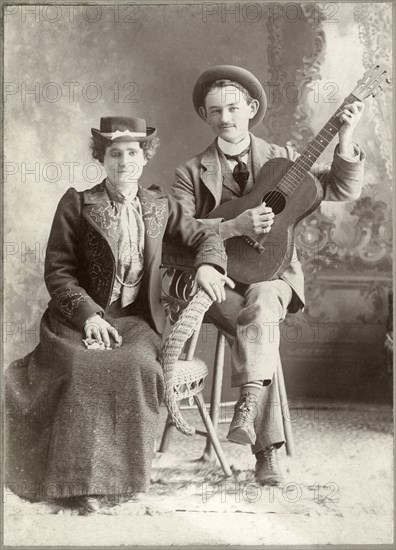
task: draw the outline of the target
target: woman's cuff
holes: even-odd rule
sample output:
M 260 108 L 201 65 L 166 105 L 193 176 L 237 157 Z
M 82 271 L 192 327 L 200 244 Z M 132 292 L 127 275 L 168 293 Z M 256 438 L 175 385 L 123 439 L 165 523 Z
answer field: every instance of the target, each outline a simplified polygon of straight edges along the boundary
M 101 311 L 97 311 L 99 312 L 96 312 L 92 314 L 88 317 L 84 323 L 84 328 L 85 326 L 88 322 L 89 320 L 98 315 L 102 318 L 103 318 L 102 312 Z

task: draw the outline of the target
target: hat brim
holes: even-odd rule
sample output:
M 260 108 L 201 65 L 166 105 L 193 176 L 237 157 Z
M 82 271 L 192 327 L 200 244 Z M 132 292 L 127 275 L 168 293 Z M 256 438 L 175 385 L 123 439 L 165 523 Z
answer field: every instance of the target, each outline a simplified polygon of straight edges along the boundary
M 249 71 L 240 67 L 229 65 L 220 65 L 211 67 L 204 71 L 198 79 L 194 87 L 192 97 L 195 110 L 201 116 L 199 107 L 203 106 L 207 89 L 211 84 L 217 80 L 229 80 L 237 82 L 246 89 L 251 97 L 259 102 L 259 107 L 257 113 L 249 122 L 249 128 L 252 128 L 260 123 L 264 118 L 267 108 L 267 100 L 265 92 L 259 80 Z
M 110 144 L 116 142 L 134 141 L 141 142 L 147 141 L 155 137 L 158 129 L 151 127 L 146 127 L 146 135 L 142 136 L 137 133 L 128 132 L 130 133 L 123 135 L 117 135 L 114 137 L 115 132 L 109 133 L 105 133 L 95 128 L 91 128 L 91 133 L 94 138 L 99 140 Z

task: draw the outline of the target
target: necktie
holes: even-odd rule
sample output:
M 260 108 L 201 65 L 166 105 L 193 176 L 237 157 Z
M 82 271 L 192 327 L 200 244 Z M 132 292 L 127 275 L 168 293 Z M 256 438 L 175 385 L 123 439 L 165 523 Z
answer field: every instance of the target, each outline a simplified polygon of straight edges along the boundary
M 225 154 L 225 158 L 235 160 L 237 163 L 233 170 L 233 176 L 235 180 L 238 184 L 242 193 L 244 190 L 249 177 L 249 172 L 246 163 L 241 160 L 244 155 L 248 154 L 250 148 L 249 147 L 237 155 L 229 155 Z
M 143 275 L 144 263 L 144 239 L 145 229 L 139 199 L 136 197 L 131 200 L 120 192 L 115 185 L 106 179 L 106 186 L 113 210 L 113 214 L 118 220 L 118 229 L 116 262 L 116 279 L 114 283 L 111 301 L 112 302 L 120 298 L 121 302 L 121 307 L 125 307 L 135 301 L 137 297 Z
M 122 203 L 116 203 L 119 214 L 118 258 L 117 259 L 116 279 L 117 283 L 113 289 L 120 293 L 121 303 L 121 307 L 125 307 L 135 301 L 139 291 L 143 273 L 144 257 L 143 259 L 144 245 L 144 224 L 138 199 L 130 201 L 126 200 Z

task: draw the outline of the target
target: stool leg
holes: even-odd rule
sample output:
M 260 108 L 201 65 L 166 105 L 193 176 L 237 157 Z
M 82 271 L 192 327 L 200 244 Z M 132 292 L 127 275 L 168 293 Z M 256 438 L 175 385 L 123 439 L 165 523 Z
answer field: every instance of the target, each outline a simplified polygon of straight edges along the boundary
M 223 470 L 226 477 L 232 476 L 232 472 L 228 464 L 213 426 L 210 416 L 207 414 L 205 404 L 203 398 L 202 393 L 198 393 L 194 398 L 200 413 L 202 419 L 207 431 L 210 441 L 213 446 Z
M 168 450 L 173 432 L 177 429 L 176 428 L 172 423 L 171 420 L 171 416 L 172 415 L 168 414 L 165 425 L 163 433 L 159 450 L 159 452 L 165 452 Z
M 223 378 L 225 347 L 225 338 L 224 334 L 218 331 L 215 355 L 214 369 L 211 393 L 210 410 L 209 414 L 213 424 L 214 429 L 217 433 L 219 415 L 221 404 L 221 394 Z M 205 461 L 209 461 L 213 459 L 214 451 L 210 438 L 208 436 L 202 459 Z
M 288 403 L 285 384 L 282 366 L 280 358 L 279 359 L 276 375 L 278 378 L 278 382 L 280 402 L 282 413 L 283 424 L 285 435 L 285 440 L 286 452 L 288 456 L 293 456 L 295 453 L 294 439 L 293 435 L 292 426 L 290 420 L 290 414 L 288 419 L 285 416 L 285 409 L 288 409 Z

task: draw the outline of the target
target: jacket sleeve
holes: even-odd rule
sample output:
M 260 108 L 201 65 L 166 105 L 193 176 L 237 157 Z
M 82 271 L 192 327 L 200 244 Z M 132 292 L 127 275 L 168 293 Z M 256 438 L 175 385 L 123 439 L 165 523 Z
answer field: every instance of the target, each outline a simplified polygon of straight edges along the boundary
M 97 313 L 103 315 L 104 311 L 87 293 L 80 285 L 78 278 L 78 257 L 77 253 L 80 235 L 81 204 L 79 194 L 74 188 L 70 188 L 61 199 L 55 214 L 46 251 L 45 266 L 45 283 L 51 298 L 50 307 L 54 307 L 57 313 L 67 322 L 78 328 L 82 328 L 85 322 L 90 315 Z
M 225 249 L 222 241 L 213 228 L 205 224 L 189 215 L 185 214 L 183 205 L 171 195 L 167 195 L 169 208 L 169 214 L 165 237 L 166 242 L 180 243 L 186 247 L 190 247 L 194 249 L 196 255 L 193 267 L 197 268 L 201 265 L 206 264 L 210 264 L 219 269 L 222 273 L 226 273 L 227 263 L 227 259 Z
M 323 200 L 328 201 L 350 201 L 358 199 L 361 193 L 364 173 L 364 167 L 366 155 L 357 144 L 354 144 L 355 157 L 352 159 L 345 158 L 339 154 L 339 145 L 335 148 L 332 162 L 327 164 L 321 163 L 314 163 L 311 172 L 318 179 L 322 186 L 324 194 Z M 273 144 L 271 147 L 275 149 L 274 156 L 280 156 L 288 158 L 294 162 L 300 155 L 294 151 L 293 147 L 279 147 Z

